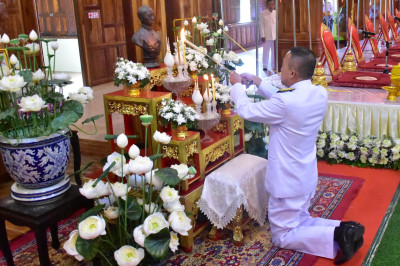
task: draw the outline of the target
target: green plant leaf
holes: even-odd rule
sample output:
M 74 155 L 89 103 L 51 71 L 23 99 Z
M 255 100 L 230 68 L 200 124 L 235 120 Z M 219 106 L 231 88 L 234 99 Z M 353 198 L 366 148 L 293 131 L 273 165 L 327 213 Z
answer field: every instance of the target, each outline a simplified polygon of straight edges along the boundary
M 132 198 L 132 197 L 128 195 L 127 198 L 127 204 L 128 202 L 127 209 L 127 218 L 130 220 L 137 220 L 141 217 L 142 211 L 142 210 L 136 199 L 137 198 Z M 121 215 L 124 214 L 125 210 L 125 202 L 123 199 L 119 198 L 119 206 L 121 206 L 121 209 L 119 210 Z
M 31 71 L 29 70 L 22 70 L 17 74 L 22 77 L 23 77 L 25 82 L 30 83 L 32 79 L 33 76 Z
M 74 123 L 80 118 L 75 112 L 71 111 L 67 111 L 62 113 L 52 121 L 52 128 L 55 130 L 60 130 L 65 128 L 70 125 Z
M 13 118 L 15 114 L 15 110 L 13 109 L 7 109 L 1 112 L 0 113 L 0 120 L 8 120 Z
M 83 124 L 85 124 L 96 120 L 104 116 L 105 115 L 95 115 L 97 116 L 93 116 L 84 120 L 82 123 Z
M 170 234 L 170 232 L 168 228 L 164 228 L 159 232 L 155 234 L 152 234 L 146 237 L 144 243 L 146 251 L 154 258 L 155 258 L 159 260 L 163 259 L 167 254 L 169 250 Z
M 46 102 L 47 103 L 53 103 L 51 104 L 63 102 L 64 98 L 63 94 L 56 92 L 48 94 L 43 98 Z
M 82 239 L 79 235 L 76 242 L 76 248 L 79 254 L 83 256 L 85 259 L 89 261 L 93 259 L 96 255 L 99 249 L 99 238 L 97 238 L 92 240 L 88 240 Z
M 154 154 L 149 157 L 152 161 L 154 161 L 158 159 L 163 157 L 165 155 L 161 154 Z
M 102 208 L 106 205 L 102 204 L 101 205 L 97 205 L 94 207 L 90 209 L 81 215 L 78 221 L 78 224 L 87 218 L 91 216 L 95 216 L 99 214 L 98 213 L 102 210 Z
M 69 100 L 69 101 L 64 102 L 62 106 L 61 107 L 61 112 L 64 112 L 71 111 L 77 114 L 79 118 L 82 117 L 83 113 L 83 107 L 81 103 L 77 101 L 73 100 Z
M 165 183 L 170 186 L 173 187 L 179 183 L 181 181 L 179 177 L 178 178 L 178 173 L 176 169 L 168 168 L 162 168 L 156 172 L 158 177 L 164 181 L 164 183 Z

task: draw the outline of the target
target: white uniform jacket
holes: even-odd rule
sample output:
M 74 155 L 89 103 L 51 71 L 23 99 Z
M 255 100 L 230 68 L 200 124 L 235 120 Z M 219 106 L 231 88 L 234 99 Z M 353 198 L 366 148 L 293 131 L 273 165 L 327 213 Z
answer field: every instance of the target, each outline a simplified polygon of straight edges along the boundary
M 267 8 L 260 13 L 260 32 L 261 38 L 265 38 L 267 40 L 275 40 L 276 38 L 276 12 L 274 9 L 271 13 Z
M 269 85 L 266 81 L 262 81 L 259 88 L 259 92 L 267 97 L 271 96 L 269 100 L 254 103 L 250 102 L 241 84 L 236 84 L 232 87 L 231 96 L 235 104 L 238 113 L 243 119 L 270 125 L 270 138 L 268 158 L 267 174 L 265 184 L 267 190 L 274 197 L 278 198 L 295 197 L 305 195 L 315 191 L 317 182 L 316 138 L 325 113 L 327 102 L 327 92 L 323 87 L 313 85 L 310 80 L 304 80 L 290 86 L 295 90 L 279 93 L 279 92 L 272 94 L 265 88 Z

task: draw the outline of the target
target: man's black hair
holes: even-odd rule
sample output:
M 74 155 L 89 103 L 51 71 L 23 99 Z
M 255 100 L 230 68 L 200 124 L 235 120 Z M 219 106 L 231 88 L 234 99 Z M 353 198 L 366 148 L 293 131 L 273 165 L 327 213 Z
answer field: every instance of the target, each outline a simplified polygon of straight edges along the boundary
M 266 0 L 266 4 L 268 5 L 268 3 L 272 1 L 275 2 L 275 0 Z
M 313 75 L 316 63 L 316 57 L 314 53 L 314 52 L 307 48 L 299 46 L 290 49 L 291 59 L 291 67 L 295 68 L 300 77 L 306 79 L 311 79 Z M 297 65 L 292 65 L 295 64 Z

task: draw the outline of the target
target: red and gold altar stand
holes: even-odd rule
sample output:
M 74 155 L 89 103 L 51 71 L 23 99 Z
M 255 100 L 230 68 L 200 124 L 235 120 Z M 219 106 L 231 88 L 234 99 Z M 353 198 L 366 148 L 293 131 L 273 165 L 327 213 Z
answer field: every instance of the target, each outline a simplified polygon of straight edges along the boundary
M 151 122 L 148 138 L 152 140 L 149 144 L 151 146 L 149 150 L 153 152 L 157 148 L 152 136 L 159 127 L 158 116 L 158 107 L 162 99 L 167 98 L 171 98 L 171 93 L 167 92 L 147 91 L 141 91 L 139 96 L 136 97 L 130 96 L 129 91 L 125 89 L 114 92 L 105 94 L 103 97 L 104 103 L 105 117 L 107 130 L 107 134 L 114 135 L 114 129 L 113 125 L 112 114 L 116 112 L 123 116 L 124 124 L 124 133 L 127 135 L 137 135 L 142 136 L 144 135 L 139 117 L 140 115 L 149 114 L 154 116 L 153 120 Z M 115 140 L 109 140 L 111 147 L 111 151 L 115 150 Z M 129 146 L 135 143 L 135 139 L 129 139 Z M 121 132 L 117 132 L 119 135 Z
M 363 55 L 363 50 L 360 44 L 360 42 L 357 29 L 352 20 L 348 17 L 348 22 L 347 24 L 349 36 L 351 34 L 351 45 L 347 48 L 351 47 L 357 63 L 357 70 L 362 71 L 383 72 L 386 66 L 386 58 L 373 58 L 367 63 Z M 398 64 L 400 60 L 400 56 L 396 61 L 394 58 L 388 58 L 388 70 L 391 70 L 393 66 Z M 344 56 L 346 55 L 347 49 L 344 54 Z
M 335 45 L 334 40 L 332 34 L 325 24 L 321 23 L 320 30 L 320 40 L 322 44 L 323 49 L 323 53 L 320 59 L 323 66 L 327 61 L 330 72 L 331 72 L 332 80 L 328 85 L 335 86 L 349 87 L 368 88 L 379 88 L 383 86 L 387 86 L 391 84 L 390 75 L 376 72 L 350 71 L 343 71 Z

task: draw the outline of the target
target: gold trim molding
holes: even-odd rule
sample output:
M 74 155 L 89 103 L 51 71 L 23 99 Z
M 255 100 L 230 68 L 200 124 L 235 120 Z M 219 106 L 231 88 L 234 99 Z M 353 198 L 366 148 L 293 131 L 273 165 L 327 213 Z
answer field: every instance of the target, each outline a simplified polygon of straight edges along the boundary
M 178 160 L 179 160 L 178 153 L 178 147 L 174 147 L 163 145 L 162 148 L 162 152 L 164 156 L 163 155 L 164 159 L 166 157 L 172 158 Z
M 115 112 L 117 112 L 122 115 L 132 115 L 134 116 L 139 115 L 148 114 L 149 110 L 147 105 L 139 104 L 129 103 L 114 101 L 109 101 L 108 104 L 109 114 L 111 114 Z
M 207 167 L 208 164 L 215 161 L 221 157 L 226 153 L 224 152 L 230 152 L 230 144 L 231 143 L 228 142 L 224 143 L 213 150 L 205 156 L 205 166 Z
M 233 125 L 234 129 L 234 133 L 235 132 L 240 128 L 241 128 L 242 124 L 242 120 L 241 119 L 237 119 L 239 120 L 234 121 L 234 127 Z

